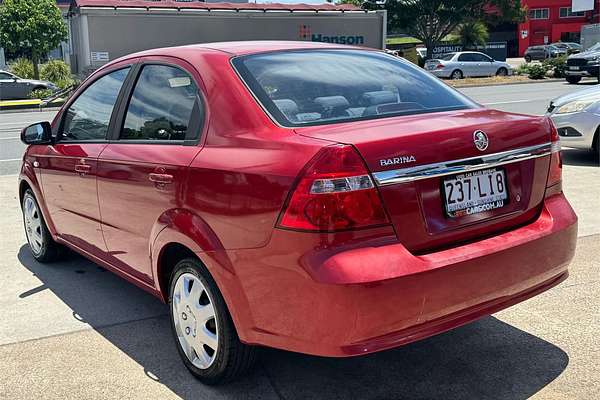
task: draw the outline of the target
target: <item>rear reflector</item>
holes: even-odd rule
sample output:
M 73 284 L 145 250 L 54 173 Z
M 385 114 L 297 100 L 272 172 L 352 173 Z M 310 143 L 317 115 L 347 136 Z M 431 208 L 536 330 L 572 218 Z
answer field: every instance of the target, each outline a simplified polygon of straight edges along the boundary
M 297 185 L 291 193 L 277 225 L 281 227 L 300 230 L 333 232 L 335 231 L 362 228 L 389 223 L 378 192 L 364 163 L 357 151 L 351 145 L 336 145 L 323 148 L 309 163 L 302 173 Z

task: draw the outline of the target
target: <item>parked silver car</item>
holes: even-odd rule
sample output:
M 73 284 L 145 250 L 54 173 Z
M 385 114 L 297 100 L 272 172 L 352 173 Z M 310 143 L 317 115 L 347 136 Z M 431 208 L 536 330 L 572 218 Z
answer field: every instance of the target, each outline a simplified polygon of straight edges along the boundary
M 7 71 L 0 70 L 0 100 L 27 99 L 32 91 L 38 89 L 45 89 L 58 90 L 57 86 L 50 82 L 30 79 L 23 79 Z
M 548 109 L 547 114 L 553 121 L 557 129 L 563 145 L 569 147 L 598 150 L 599 131 L 600 123 L 600 87 L 595 86 L 590 88 L 561 96 L 551 101 Z
M 445 78 L 460 79 L 464 77 L 471 77 L 492 76 L 496 75 L 505 76 L 512 74 L 512 69 L 508 63 L 495 60 L 487 55 L 479 52 L 457 52 L 450 53 L 439 59 L 426 60 L 425 69 L 438 77 Z

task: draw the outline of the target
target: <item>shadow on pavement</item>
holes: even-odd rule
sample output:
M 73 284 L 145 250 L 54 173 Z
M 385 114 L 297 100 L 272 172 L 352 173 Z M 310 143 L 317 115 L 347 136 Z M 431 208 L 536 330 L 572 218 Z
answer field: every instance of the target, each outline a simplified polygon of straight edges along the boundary
M 585 166 L 600 167 L 600 159 L 599 152 L 590 150 L 567 148 L 562 148 L 561 152 L 561 156 L 564 164 L 568 165 L 579 166 Z
M 47 265 L 40 264 L 33 259 L 26 244 L 20 249 L 18 257 L 22 265 L 43 282 L 39 288 L 26 288 L 20 297 L 35 296 L 40 290 L 49 289 L 73 310 L 73 317 L 89 324 L 101 335 L 143 367 L 149 379 L 158 381 L 183 398 L 224 398 L 345 399 L 464 398 L 525 399 L 536 393 L 562 373 L 569 363 L 568 355 L 554 345 L 492 317 L 488 317 L 453 331 L 396 349 L 360 357 L 341 359 L 317 357 L 264 348 L 260 362 L 250 376 L 224 387 L 205 387 L 191 376 L 180 361 L 171 335 L 166 306 L 157 299 L 78 255 L 72 255 L 64 262 Z

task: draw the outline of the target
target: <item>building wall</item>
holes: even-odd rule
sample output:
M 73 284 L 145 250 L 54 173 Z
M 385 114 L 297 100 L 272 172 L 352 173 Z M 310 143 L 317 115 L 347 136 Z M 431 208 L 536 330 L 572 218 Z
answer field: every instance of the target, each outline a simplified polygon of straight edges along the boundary
M 560 18 L 560 7 L 571 7 L 572 0 L 523 0 L 522 2 L 529 10 L 547 8 L 549 11 L 548 19 L 534 20 L 529 18 L 518 26 L 519 54 L 522 57 L 526 49 L 530 46 L 556 42 L 562 39 L 571 37 L 571 39 L 562 41 L 573 41 L 572 37 L 578 37 L 582 26 L 590 23 L 599 22 L 598 10 L 600 10 L 600 0 L 596 0 L 596 12 L 587 11 L 583 17 L 576 17 Z
M 73 38 L 75 73 L 85 73 L 121 56 L 146 49 L 200 43 L 236 40 L 304 40 L 335 41 L 381 49 L 385 39 L 385 12 L 369 13 L 298 13 L 230 12 L 190 13 L 176 11 L 104 10 L 91 9 L 87 10 L 82 8 L 79 13 L 72 16 Z M 87 48 L 84 40 L 87 36 Z

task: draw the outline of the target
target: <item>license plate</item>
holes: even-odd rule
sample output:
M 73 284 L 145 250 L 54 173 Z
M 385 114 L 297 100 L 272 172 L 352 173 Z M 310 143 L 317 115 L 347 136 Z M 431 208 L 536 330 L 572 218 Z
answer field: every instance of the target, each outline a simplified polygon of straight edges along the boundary
M 580 68 L 581 67 L 575 66 L 569 66 L 569 70 L 579 70 Z
M 508 194 L 506 183 L 504 170 L 500 169 L 488 169 L 484 170 L 473 171 L 458 175 L 453 176 L 443 181 L 445 210 L 447 215 L 454 218 L 489 211 L 503 207 L 507 204 Z

